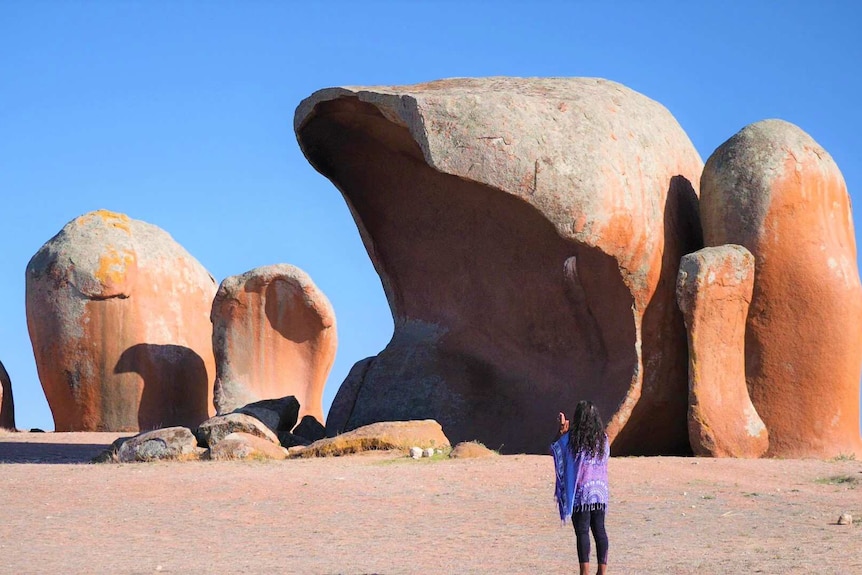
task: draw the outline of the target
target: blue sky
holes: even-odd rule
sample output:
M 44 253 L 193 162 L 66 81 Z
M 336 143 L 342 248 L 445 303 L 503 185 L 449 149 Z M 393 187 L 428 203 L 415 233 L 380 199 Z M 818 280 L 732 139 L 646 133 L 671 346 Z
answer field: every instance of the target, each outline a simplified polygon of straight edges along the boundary
M 71 218 L 102 207 L 156 224 L 170 233 L 218 279 L 267 264 L 289 262 L 307 271 L 332 302 L 338 319 L 340 346 L 324 399 L 325 411 L 353 363 L 384 348 L 392 333 L 392 320 L 381 287 L 341 196 L 302 156 L 291 127 L 296 104 L 317 89 L 340 85 L 406 84 L 458 76 L 596 76 L 620 82 L 664 104 L 674 114 L 704 158 L 747 123 L 777 116 L 801 126 L 832 154 L 842 171 L 856 206 L 862 183 L 858 141 L 862 132 L 862 36 L 862 10 L 856 2 L 644 2 L 289 2 L 0 2 L 0 359 L 12 377 L 18 428 L 54 426 L 39 383 L 25 322 L 24 273 L 29 258 Z

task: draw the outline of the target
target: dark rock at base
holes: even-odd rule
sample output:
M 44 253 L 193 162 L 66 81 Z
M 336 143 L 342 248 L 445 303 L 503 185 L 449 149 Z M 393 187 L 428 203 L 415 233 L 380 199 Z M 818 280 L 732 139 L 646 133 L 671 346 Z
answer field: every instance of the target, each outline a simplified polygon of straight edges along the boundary
M 317 419 L 309 415 L 305 415 L 298 425 L 293 430 L 293 434 L 299 436 L 312 442 L 322 439 L 326 436 L 326 429 Z
M 232 413 L 248 415 L 257 419 L 265 425 L 274 433 L 292 430 L 297 423 L 300 405 L 295 396 L 287 396 L 279 399 L 268 399 L 255 402 L 236 409 Z

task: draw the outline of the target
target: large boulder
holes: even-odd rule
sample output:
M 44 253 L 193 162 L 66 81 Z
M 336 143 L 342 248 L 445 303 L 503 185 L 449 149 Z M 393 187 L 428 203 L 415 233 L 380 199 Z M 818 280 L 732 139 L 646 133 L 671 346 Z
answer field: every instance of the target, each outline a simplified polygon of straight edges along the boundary
M 1 361 L 0 363 L 0 429 L 15 429 L 14 403 L 13 398 L 11 384 L 11 379 Z
M 396 327 L 391 341 L 381 353 L 353 372 L 330 409 L 327 430 L 331 434 L 379 421 L 434 418 L 454 441 L 477 439 L 510 452 L 546 453 L 558 411 L 573 409 L 578 399 L 594 400 L 606 419 L 615 454 L 687 453 L 687 359 L 683 319 L 675 303 L 674 287 L 680 256 L 702 247 L 696 204 L 702 160 L 678 123 L 662 105 L 617 83 L 591 78 L 547 79 L 489 78 L 446 80 L 404 87 L 334 88 L 317 91 L 299 105 L 293 122 L 299 143 L 309 162 L 343 193 L 387 296 Z
M 778 119 L 750 124 L 718 148 L 709 159 L 703 172 L 701 206 L 705 243 L 711 247 L 729 243 L 742 245 L 753 254 L 756 262 L 753 295 L 746 326 L 745 359 L 747 385 L 753 403 L 769 432 L 769 456 L 792 457 L 827 457 L 843 454 L 862 456 L 859 428 L 860 414 L 860 372 L 862 365 L 862 298 L 850 201 L 843 177 L 830 155 L 800 128 Z
M 718 457 L 760 457 L 767 451 L 769 441 L 768 433 L 749 397 L 745 376 L 745 326 L 754 283 L 754 257 L 744 248 L 735 244 L 703 249 L 683 257 L 680 266 L 677 288 L 678 303 L 684 315 L 688 333 L 689 355 L 689 438 L 695 455 Z
M 257 268 L 241 275 L 228 277 L 221 283 L 212 306 L 213 344 L 216 360 L 215 402 L 218 413 L 226 413 L 254 401 L 291 395 L 298 399 L 301 407 L 300 417 L 310 415 L 323 422 L 322 393 L 335 356 L 337 341 L 335 317 L 331 304 L 306 273 L 294 266 L 283 264 Z
M 367 425 L 334 437 L 324 438 L 304 447 L 297 446 L 290 449 L 290 456 L 295 457 L 315 457 L 338 456 L 374 450 L 408 450 L 412 447 L 429 448 L 444 448 L 450 446 L 450 442 L 439 423 L 432 420 L 418 420 L 416 421 L 386 421 Z
M 212 382 L 215 374 L 209 313 L 216 286 L 210 274 L 167 233 L 153 225 L 102 209 L 72 220 L 34 255 L 26 269 L 26 303 L 27 321 L 39 376 L 53 415 L 56 431 L 135 431 L 175 425 L 196 426 L 214 412 L 212 405 Z

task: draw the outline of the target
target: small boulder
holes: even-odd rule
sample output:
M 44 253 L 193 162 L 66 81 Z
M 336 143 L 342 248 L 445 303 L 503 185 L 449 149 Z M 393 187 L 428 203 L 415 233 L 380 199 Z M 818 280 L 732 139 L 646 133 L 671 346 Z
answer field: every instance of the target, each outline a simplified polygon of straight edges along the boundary
M 278 445 L 279 439 L 270 428 L 253 416 L 241 413 L 232 413 L 211 418 L 200 425 L 194 433 L 201 444 L 206 445 L 211 449 L 228 435 L 235 432 L 243 432 L 260 437 Z
M 267 399 L 248 404 L 234 410 L 233 413 L 245 414 L 254 417 L 265 425 L 276 434 L 281 431 L 290 431 L 296 426 L 300 407 L 298 400 L 293 396 L 287 396 L 279 399 Z
M 415 446 L 420 448 L 429 447 L 448 447 L 450 443 L 439 423 L 433 420 L 417 420 L 413 421 L 391 421 L 374 423 L 334 437 L 319 440 L 304 448 L 290 450 L 291 456 L 309 457 L 322 456 L 337 456 L 371 450 L 380 450 L 397 449 L 406 451 Z
M 15 429 L 14 406 L 11 385 L 11 380 L 1 361 L 0 364 L 0 429 Z
M 117 460 L 124 463 L 154 461 L 159 460 L 175 460 L 196 459 L 200 453 L 195 436 L 187 427 L 170 427 L 146 432 L 128 439 L 120 445 L 117 454 Z
M 410 454 L 411 458 L 416 459 L 421 459 L 423 455 L 423 449 L 419 447 L 414 446 L 410 448 Z
M 847 513 L 842 513 L 839 517 L 837 523 L 839 525 L 851 525 L 853 522 L 853 518 L 851 514 Z
M 298 425 L 293 430 L 293 434 L 309 441 L 309 443 L 322 439 L 326 436 L 326 429 L 317 419 L 310 415 L 305 415 Z
M 281 460 L 287 458 L 287 450 L 284 448 L 258 436 L 243 432 L 235 432 L 227 435 L 210 450 L 210 458 L 214 460 L 232 460 L 265 459 Z
M 433 457 L 435 453 L 435 449 L 433 448 L 427 448 L 423 450 L 423 456 L 426 457 Z
M 475 442 L 461 442 L 456 445 L 450 453 L 449 458 L 485 458 L 498 456 L 498 454 L 481 443 Z

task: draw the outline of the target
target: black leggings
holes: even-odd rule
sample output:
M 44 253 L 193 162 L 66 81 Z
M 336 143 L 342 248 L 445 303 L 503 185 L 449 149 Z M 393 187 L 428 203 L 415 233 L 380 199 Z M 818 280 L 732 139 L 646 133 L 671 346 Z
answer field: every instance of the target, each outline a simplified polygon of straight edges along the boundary
M 607 564 L 607 558 L 609 545 L 604 523 L 605 517 L 605 509 L 596 509 L 591 511 L 590 510 L 574 512 L 572 516 L 572 520 L 577 540 L 577 550 L 579 563 L 589 563 L 590 555 L 590 540 L 589 535 L 591 529 L 596 542 L 598 564 Z

